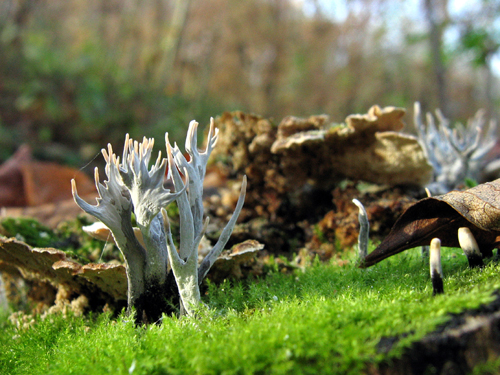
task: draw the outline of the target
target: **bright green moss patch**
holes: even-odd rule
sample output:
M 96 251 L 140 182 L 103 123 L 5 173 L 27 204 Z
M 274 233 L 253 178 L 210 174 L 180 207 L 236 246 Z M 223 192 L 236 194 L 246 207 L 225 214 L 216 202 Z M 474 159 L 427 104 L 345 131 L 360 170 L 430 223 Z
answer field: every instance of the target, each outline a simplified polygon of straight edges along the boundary
M 28 218 L 11 218 L 9 217 L 1 220 L 0 225 L 1 233 L 8 237 L 15 237 L 19 240 L 27 243 L 35 247 L 48 247 L 59 240 L 55 233 L 49 228 L 41 224 L 36 220 Z
M 82 230 L 82 227 L 91 224 L 87 217 L 83 216 L 79 216 L 74 220 L 63 222 L 54 230 L 38 222 L 37 220 L 29 218 L 7 218 L 0 220 L 0 234 L 6 237 L 15 237 L 17 240 L 22 241 L 33 247 L 44 248 L 50 247 L 65 251 L 67 256 L 83 264 L 92 262 L 96 263 L 105 262 L 111 260 L 121 260 L 121 255 L 118 249 L 110 242 L 106 243 L 92 238 Z
M 204 299 L 209 308 L 200 312 L 198 319 L 166 317 L 162 325 L 136 329 L 131 318 L 122 317 L 115 321 L 106 316 L 81 318 L 54 316 L 42 321 L 38 319 L 31 329 L 19 330 L 5 320 L 0 337 L 0 367 L 5 374 L 220 374 L 254 374 L 259 373 L 290 374 L 348 373 L 356 374 L 390 356 L 396 356 L 411 342 L 422 337 L 449 319 L 449 312 L 456 313 L 492 301 L 492 291 L 500 288 L 499 267 L 494 260 L 482 270 L 468 270 L 465 257 L 458 250 L 445 248 L 443 259 L 445 295 L 433 297 L 426 263 L 421 258 L 418 250 L 412 250 L 389 259 L 365 271 L 354 267 L 317 264 L 303 272 L 287 275 L 276 272 L 264 278 L 242 283 L 225 282 L 221 285 L 209 285 Z M 388 354 L 378 351 L 377 344 L 384 338 L 397 337 L 396 344 Z

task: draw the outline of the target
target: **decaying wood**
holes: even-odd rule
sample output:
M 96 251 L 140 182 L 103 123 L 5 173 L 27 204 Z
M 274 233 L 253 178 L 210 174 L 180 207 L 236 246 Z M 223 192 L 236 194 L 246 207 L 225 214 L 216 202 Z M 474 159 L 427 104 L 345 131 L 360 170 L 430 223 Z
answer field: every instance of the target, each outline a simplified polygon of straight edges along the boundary
M 366 114 L 348 116 L 342 124 L 332 123 L 326 115 L 312 116 L 304 119 L 290 116 L 285 118 L 276 126 L 270 120 L 240 112 L 225 113 L 216 119 L 216 125 L 220 130 L 217 147 L 212 154 L 213 160 L 221 172 L 230 179 L 237 175 L 247 175 L 252 184 L 246 199 L 246 207 L 243 211 L 243 215 L 276 219 L 285 208 L 288 212 L 295 210 L 304 202 L 310 206 L 309 196 L 301 194 L 310 187 L 323 191 L 330 191 L 338 186 L 339 182 L 346 179 L 360 180 L 392 186 L 402 185 L 425 186 L 432 178 L 432 169 L 417 138 L 400 132 L 404 125 L 402 118 L 405 112 L 403 108 L 373 106 Z M 291 201 L 294 205 L 293 209 L 289 207 Z
M 52 248 L 33 248 L 24 242 L 11 238 L 0 237 L 0 271 L 15 276 L 21 275 L 26 280 L 51 284 L 57 290 L 62 288 L 71 294 L 78 295 L 85 295 L 89 301 L 99 300 L 101 305 L 107 303 L 109 307 L 116 305 L 121 306 L 127 298 L 127 278 L 124 265 L 112 263 L 91 263 L 83 265 L 69 258 L 63 251 Z M 263 249 L 263 245 L 254 240 L 249 240 L 235 246 L 220 256 L 215 263 L 211 271 L 210 279 L 221 281 L 227 278 L 243 278 L 242 269 L 251 268 L 255 262 L 256 253 Z
M 390 233 L 374 251 L 366 257 L 361 267 L 369 267 L 388 257 L 414 247 L 428 245 L 433 238 L 440 238 L 442 246 L 453 247 L 459 247 L 458 234 L 459 228 L 464 227 L 469 228 L 477 242 L 483 257 L 488 257 L 492 255 L 492 250 L 500 245 L 500 178 L 492 182 L 486 183 L 464 191 L 453 191 L 444 195 L 422 199 L 407 209 L 395 223 Z
M 32 248 L 25 243 L 12 238 L 8 239 L 0 237 L 0 262 L 3 272 L 16 269 L 25 279 L 46 282 L 57 288 L 63 287 L 78 294 L 87 294 L 88 299 L 97 298 L 111 302 L 125 300 L 127 291 L 127 283 L 124 265 L 114 264 L 92 264 L 82 265 L 68 258 L 63 251 L 51 248 Z

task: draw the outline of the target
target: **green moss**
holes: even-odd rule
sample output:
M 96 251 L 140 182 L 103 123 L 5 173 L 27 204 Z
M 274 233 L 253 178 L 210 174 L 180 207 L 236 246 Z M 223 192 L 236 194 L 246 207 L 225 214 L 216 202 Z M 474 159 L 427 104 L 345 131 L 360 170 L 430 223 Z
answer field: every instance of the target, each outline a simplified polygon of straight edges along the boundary
M 28 218 L 6 218 L 0 221 L 0 230 L 2 234 L 8 237 L 15 237 L 19 240 L 27 243 L 34 247 L 49 247 L 58 240 L 56 234 L 49 228 L 41 224 L 36 220 Z
M 334 373 L 357 374 L 387 358 L 400 355 L 405 347 L 449 319 L 450 315 L 492 301 L 492 291 L 500 288 L 499 265 L 492 261 L 482 270 L 469 270 L 464 256 L 456 249 L 443 249 L 445 294 L 433 298 L 427 262 L 422 260 L 418 250 L 402 253 L 366 270 L 357 269 L 352 263 L 342 267 L 317 262 L 305 271 L 292 274 L 271 273 L 267 277 L 246 282 L 225 282 L 221 285 L 209 284 L 204 299 L 210 308 L 200 311 L 197 318 L 165 317 L 162 326 L 135 328 L 132 319 L 122 317 L 115 321 L 106 316 L 64 319 L 58 316 L 37 323 L 27 331 L 19 330 L 5 321 L 0 336 L 0 366 L 7 374 L 65 374 L 72 373 L 103 374 L 107 373 L 126 374 L 253 374 L 257 373 L 282 374 L 329 374 Z M 395 337 L 399 340 L 388 354 L 377 352 L 377 345 L 383 337 Z
M 86 215 L 82 215 L 73 220 L 62 222 L 56 229 L 56 233 L 60 239 L 59 243 L 55 247 L 66 252 L 68 256 L 84 264 L 91 262 L 95 263 L 106 262 L 113 260 L 123 261 L 120 251 L 112 241 L 105 242 L 93 238 L 83 231 L 83 227 L 92 224 Z
M 478 184 L 479 183 L 475 180 L 471 178 L 465 178 L 464 183 L 467 189 L 471 188 L 476 187 Z
M 14 237 L 19 240 L 24 242 L 33 247 L 45 248 L 50 247 L 65 251 L 69 257 L 83 264 L 91 262 L 105 262 L 116 259 L 121 261 L 121 255 L 117 247 L 110 243 L 106 244 L 105 242 L 94 239 L 83 231 L 81 227 L 92 224 L 88 218 L 82 215 L 71 221 L 62 222 L 57 228 L 53 230 L 41 224 L 37 220 L 30 218 L 6 218 L 0 221 L 0 230 L 1 234 L 7 237 Z

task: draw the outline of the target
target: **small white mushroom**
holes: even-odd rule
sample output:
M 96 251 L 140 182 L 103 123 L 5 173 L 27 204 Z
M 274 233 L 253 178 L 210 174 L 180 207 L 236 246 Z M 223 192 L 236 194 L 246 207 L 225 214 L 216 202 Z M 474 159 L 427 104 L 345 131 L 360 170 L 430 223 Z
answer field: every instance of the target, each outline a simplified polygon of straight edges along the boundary
M 368 255 L 369 226 L 369 223 L 366 211 L 362 203 L 356 199 L 351 200 L 359 209 L 358 219 L 360 224 L 360 230 L 358 238 L 358 256 L 361 261 Z
M 431 240 L 430 249 L 430 273 L 433 289 L 433 295 L 440 294 L 444 293 L 443 279 L 443 275 L 441 263 L 441 242 L 439 238 L 435 238 Z
M 469 268 L 483 267 L 484 265 L 478 244 L 469 228 L 465 227 L 461 227 L 458 231 L 458 238 L 460 246 L 464 252 L 467 257 L 469 264 Z

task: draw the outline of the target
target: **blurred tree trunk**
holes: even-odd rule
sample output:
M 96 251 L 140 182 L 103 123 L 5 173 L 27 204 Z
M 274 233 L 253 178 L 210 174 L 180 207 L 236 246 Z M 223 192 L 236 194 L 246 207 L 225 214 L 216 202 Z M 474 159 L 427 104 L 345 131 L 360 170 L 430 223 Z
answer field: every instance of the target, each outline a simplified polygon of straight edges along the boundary
M 449 107 L 447 92 L 446 71 L 443 55 L 443 32 L 448 20 L 447 10 L 448 0 L 424 0 L 424 13 L 428 23 L 429 29 L 429 40 L 432 65 L 437 92 L 437 97 L 440 109 L 446 116 L 450 116 Z
M 274 55 L 271 59 L 267 76 L 263 88 L 264 105 L 263 112 L 270 117 L 277 105 L 281 75 L 283 71 L 282 61 L 285 50 L 286 37 L 288 33 L 288 26 L 286 22 L 283 18 L 286 17 L 286 12 L 287 0 L 275 0 L 272 4 L 271 10 L 272 14 L 271 18 L 276 28 L 276 32 L 270 42 L 272 45 L 272 54 Z
M 191 0 L 174 0 L 172 3 L 172 14 L 170 20 L 166 21 L 170 24 L 159 48 L 161 52 L 155 75 L 155 82 L 160 86 L 167 86 L 167 90 L 175 82 L 172 82 L 173 70 L 180 44 L 181 37 L 187 21 L 187 18 Z

